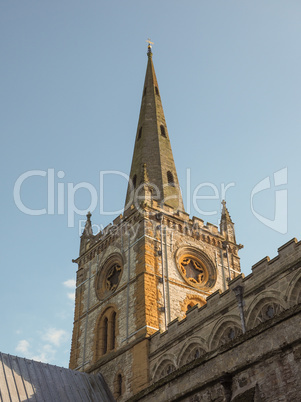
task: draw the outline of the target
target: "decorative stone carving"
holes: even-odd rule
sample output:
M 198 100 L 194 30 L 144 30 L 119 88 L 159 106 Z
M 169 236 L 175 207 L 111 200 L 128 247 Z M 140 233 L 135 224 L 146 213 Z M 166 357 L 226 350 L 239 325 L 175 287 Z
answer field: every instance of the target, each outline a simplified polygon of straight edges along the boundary
M 185 255 L 180 258 L 179 264 L 182 272 L 188 280 L 190 282 L 193 284 L 199 284 L 203 283 L 208 275 L 205 266 L 198 260 L 196 258 L 189 255 Z
M 178 269 L 180 273 L 183 278 L 189 285 L 200 289 L 204 289 L 213 287 L 216 281 L 216 269 L 214 264 L 208 256 L 202 251 L 192 247 L 182 247 L 177 250 L 175 257 Z
M 103 300 L 116 290 L 118 286 L 121 279 L 123 268 L 123 261 L 121 255 L 116 253 L 110 256 L 99 268 L 96 281 L 96 291 L 97 297 L 101 300 Z

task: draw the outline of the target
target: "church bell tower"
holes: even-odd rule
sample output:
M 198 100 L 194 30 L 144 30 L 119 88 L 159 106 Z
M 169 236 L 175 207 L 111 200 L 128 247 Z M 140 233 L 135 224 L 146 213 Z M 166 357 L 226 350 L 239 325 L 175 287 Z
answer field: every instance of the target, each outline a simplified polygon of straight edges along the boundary
M 224 201 L 220 228 L 196 217 L 192 218 L 185 212 L 159 89 L 152 58 L 152 49 L 149 43 L 147 55 L 147 66 L 127 192 L 125 202 L 124 214 L 119 216 L 100 233 L 93 235 L 90 212 L 80 242 L 80 255 L 75 261 L 78 265 L 76 288 L 75 311 L 70 363 L 70 368 L 91 373 L 101 372 L 117 400 L 125 400 L 150 384 L 149 365 L 149 344 L 153 333 L 167 329 L 170 322 L 177 318 L 184 318 L 188 309 L 197 304 L 202 307 L 206 302 L 206 298 L 218 289 L 226 290 L 228 281 L 241 273 L 238 251 L 241 246 L 236 244 L 234 226 Z

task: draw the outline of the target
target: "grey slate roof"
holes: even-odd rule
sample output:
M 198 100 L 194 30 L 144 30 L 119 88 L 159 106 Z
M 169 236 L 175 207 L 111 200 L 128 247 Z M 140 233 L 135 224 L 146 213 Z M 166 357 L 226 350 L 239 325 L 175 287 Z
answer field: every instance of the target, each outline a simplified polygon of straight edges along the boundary
M 63 402 L 91 401 L 104 402 L 113 402 L 114 399 L 104 379 L 101 374 L 94 375 L 80 372 L 39 362 L 5 354 L 0 352 L 0 402 L 7 402 L 28 401 Z

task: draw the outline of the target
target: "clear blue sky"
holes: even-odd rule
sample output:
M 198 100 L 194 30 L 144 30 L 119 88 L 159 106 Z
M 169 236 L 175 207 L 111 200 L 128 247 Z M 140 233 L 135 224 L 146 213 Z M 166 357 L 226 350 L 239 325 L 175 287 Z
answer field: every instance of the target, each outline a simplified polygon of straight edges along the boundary
M 153 57 L 185 206 L 191 214 L 218 225 L 220 211 L 221 185 L 234 184 L 226 193 L 227 204 L 236 229 L 237 241 L 246 247 L 240 252 L 243 273 L 250 274 L 252 265 L 267 255 L 275 257 L 278 247 L 293 237 L 300 237 L 300 202 L 301 58 L 300 54 L 301 32 L 301 4 L 299 0 L 205 1 L 79 1 L 2 0 L 0 6 L 1 85 L 0 108 L 2 192 L 1 245 L 1 326 L 0 351 L 37 359 L 64 366 L 68 364 L 73 317 L 73 283 L 77 266 L 70 261 L 78 256 L 80 215 L 75 215 L 75 227 L 68 227 L 67 202 L 63 215 L 57 212 L 58 182 L 67 199 L 67 183 L 89 182 L 97 190 L 100 199 L 99 176 L 101 171 L 114 170 L 129 173 L 147 60 L 145 40 L 150 37 L 154 43 Z M 16 181 L 25 172 L 36 170 L 47 172 L 49 168 L 55 170 L 54 214 L 31 216 L 19 210 L 15 204 L 13 192 Z M 33 209 L 47 208 L 47 177 L 34 176 L 23 183 L 21 194 L 23 203 Z M 114 175 L 104 181 L 104 207 L 106 211 L 122 209 L 125 197 L 126 181 Z M 198 185 L 211 182 L 211 188 L 204 186 L 198 194 L 213 195 L 213 188 L 218 190 L 218 199 L 198 200 L 197 211 L 188 200 Z M 117 214 L 105 215 L 99 213 L 99 203 L 91 219 L 99 225 L 107 225 Z M 76 195 L 77 208 L 86 209 L 90 202 L 88 191 L 79 190 Z M 191 171 L 190 191 L 187 185 L 187 169 Z M 252 197 L 254 213 L 250 210 Z

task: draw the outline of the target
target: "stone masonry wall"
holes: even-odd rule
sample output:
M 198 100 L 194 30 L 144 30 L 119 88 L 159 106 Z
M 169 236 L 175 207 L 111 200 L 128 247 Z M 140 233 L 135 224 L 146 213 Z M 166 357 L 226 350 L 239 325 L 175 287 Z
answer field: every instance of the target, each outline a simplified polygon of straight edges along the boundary
M 300 306 L 295 310 L 291 308 L 270 321 L 261 324 L 257 327 L 227 344 L 223 345 L 186 365 L 158 381 L 128 401 L 154 401 L 158 402 L 185 401 L 190 402 L 207 401 L 243 401 L 248 402 L 269 401 L 273 402 L 280 401 L 299 401 L 301 390 L 301 385 L 299 380 L 301 372 L 301 348 L 300 335 L 296 329 L 301 325 L 300 312 Z

